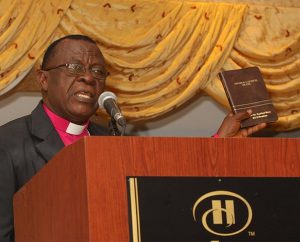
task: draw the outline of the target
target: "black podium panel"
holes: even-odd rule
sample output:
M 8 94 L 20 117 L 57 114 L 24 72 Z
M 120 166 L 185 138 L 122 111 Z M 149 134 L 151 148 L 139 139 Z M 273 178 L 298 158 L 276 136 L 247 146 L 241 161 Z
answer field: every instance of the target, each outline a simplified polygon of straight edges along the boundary
M 300 242 L 300 178 L 211 178 L 179 177 L 128 177 L 129 206 L 131 218 L 131 241 L 136 242 L 201 242 L 250 241 L 277 241 L 286 242 L 291 241 Z

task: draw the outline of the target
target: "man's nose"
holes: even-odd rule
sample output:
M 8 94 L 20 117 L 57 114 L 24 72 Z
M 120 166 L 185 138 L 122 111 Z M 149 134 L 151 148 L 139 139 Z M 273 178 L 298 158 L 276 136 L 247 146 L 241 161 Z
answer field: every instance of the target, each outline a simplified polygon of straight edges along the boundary
M 91 71 L 90 70 L 86 70 L 85 73 L 83 73 L 80 78 L 80 79 L 88 84 L 93 85 L 95 84 L 95 80 L 94 76 L 93 76 Z

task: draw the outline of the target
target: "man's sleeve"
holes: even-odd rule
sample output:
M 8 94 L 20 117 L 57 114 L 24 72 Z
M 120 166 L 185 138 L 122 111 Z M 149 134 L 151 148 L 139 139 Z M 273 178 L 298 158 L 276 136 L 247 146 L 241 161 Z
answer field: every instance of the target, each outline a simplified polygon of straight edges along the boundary
M 13 166 L 12 161 L 9 155 L 9 153 L 2 149 L 0 149 L 0 242 L 12 241 L 14 240 L 13 223 L 13 197 L 15 189 L 15 178 Z

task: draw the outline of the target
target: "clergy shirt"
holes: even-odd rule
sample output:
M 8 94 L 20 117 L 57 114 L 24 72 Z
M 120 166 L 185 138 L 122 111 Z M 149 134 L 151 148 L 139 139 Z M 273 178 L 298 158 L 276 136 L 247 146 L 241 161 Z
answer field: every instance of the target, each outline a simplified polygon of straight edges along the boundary
M 88 123 L 88 122 L 82 125 L 78 125 L 71 122 L 59 116 L 53 112 L 43 103 L 43 107 L 46 113 L 49 117 L 56 130 L 64 144 L 67 146 L 73 143 L 78 140 L 82 137 L 90 135 L 89 134 L 87 129 Z

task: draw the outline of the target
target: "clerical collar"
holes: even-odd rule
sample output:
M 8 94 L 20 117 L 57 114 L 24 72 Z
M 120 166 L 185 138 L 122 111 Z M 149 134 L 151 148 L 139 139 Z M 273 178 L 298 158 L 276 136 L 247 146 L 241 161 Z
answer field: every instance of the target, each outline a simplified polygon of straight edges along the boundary
M 43 103 L 43 107 L 45 111 L 54 125 L 55 129 L 68 134 L 75 135 L 80 135 L 84 132 L 87 131 L 87 127 L 89 123 L 88 120 L 85 124 L 81 125 L 75 124 L 59 116 L 53 112 Z

